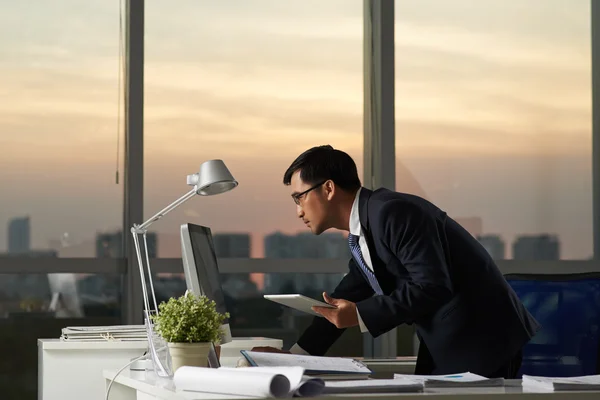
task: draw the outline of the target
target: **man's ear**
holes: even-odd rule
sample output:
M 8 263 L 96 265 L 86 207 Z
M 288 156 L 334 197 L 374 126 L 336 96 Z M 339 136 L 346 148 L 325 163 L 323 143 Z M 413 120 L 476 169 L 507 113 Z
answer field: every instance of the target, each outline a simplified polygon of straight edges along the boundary
M 331 180 L 327 180 L 324 184 L 325 191 L 327 199 L 328 201 L 332 200 L 333 196 L 334 196 L 336 191 L 336 187 L 335 183 Z

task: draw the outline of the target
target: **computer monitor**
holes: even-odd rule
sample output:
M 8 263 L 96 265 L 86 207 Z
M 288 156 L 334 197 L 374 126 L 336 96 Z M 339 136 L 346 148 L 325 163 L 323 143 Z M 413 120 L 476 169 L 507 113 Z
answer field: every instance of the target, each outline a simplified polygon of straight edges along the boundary
M 182 258 L 187 290 L 197 296 L 203 295 L 216 302 L 216 308 L 219 313 L 223 313 L 227 312 L 224 294 L 221 285 L 217 260 L 210 228 L 198 225 L 188 223 L 181 225 Z M 222 326 L 223 333 L 222 344 L 230 342 L 232 338 L 228 319 L 226 319 Z

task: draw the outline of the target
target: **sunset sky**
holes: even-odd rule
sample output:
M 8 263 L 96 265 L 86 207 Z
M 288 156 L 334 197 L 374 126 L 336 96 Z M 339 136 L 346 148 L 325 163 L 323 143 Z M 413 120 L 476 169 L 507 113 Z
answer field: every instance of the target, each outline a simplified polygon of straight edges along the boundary
M 407 0 L 396 2 L 396 190 L 421 194 L 455 217 L 481 217 L 484 233 L 500 234 L 509 246 L 518 234 L 553 233 L 560 235 L 562 258 L 589 258 L 592 254 L 590 0 Z M 145 131 L 145 214 L 147 218 L 186 192 L 185 176 L 196 171 L 204 159 L 223 158 L 241 185 L 233 191 L 214 198 L 194 198 L 151 228 L 174 235 L 183 221 L 207 225 L 215 232 L 253 232 L 259 236 L 277 230 L 294 233 L 305 229 L 295 216 L 295 208 L 282 181 L 283 172 L 298 154 L 313 145 L 330 144 L 351 154 L 362 169 L 363 0 L 271 1 L 148 0 L 146 4 Z M 67 232 L 69 245 L 93 240 L 96 233 L 120 229 L 123 186 L 114 182 L 117 159 L 117 112 L 119 4 L 117 0 L 0 0 L 0 251 L 6 251 L 8 221 L 15 216 L 31 215 L 33 248 L 44 248 Z

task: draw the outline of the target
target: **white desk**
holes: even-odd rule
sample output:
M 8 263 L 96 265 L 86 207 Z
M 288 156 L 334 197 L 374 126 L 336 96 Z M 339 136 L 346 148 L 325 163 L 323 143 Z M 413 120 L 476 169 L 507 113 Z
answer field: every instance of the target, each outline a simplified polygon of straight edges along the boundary
M 424 396 L 428 398 L 435 397 L 441 400 L 506 400 L 600 400 L 600 391 L 560 392 L 549 393 L 545 392 L 523 392 L 520 380 L 508 381 L 506 387 L 494 388 L 426 389 L 422 393 L 379 394 L 332 395 L 313 398 L 313 399 L 354 400 L 360 398 L 371 397 L 383 400 L 423 400 Z M 154 378 L 146 378 L 144 373 L 131 373 L 131 371 L 124 371 L 114 382 L 111 389 L 109 400 L 208 400 L 239 399 L 248 397 L 221 395 L 205 393 L 176 392 L 172 382 Z M 105 370 L 103 374 L 107 384 L 114 376 L 117 370 Z
M 101 400 L 105 389 L 104 381 L 101 375 L 103 369 L 119 369 L 132 359 L 143 355 L 147 347 L 147 341 L 134 342 L 107 341 L 103 342 L 68 342 L 57 339 L 38 339 L 38 400 L 81 400 L 83 395 L 89 400 Z
M 81 400 L 85 395 L 85 400 L 104 400 L 105 384 L 102 374 L 102 370 L 111 369 L 117 371 L 133 359 L 144 354 L 147 348 L 147 341 L 125 342 L 121 341 L 69 342 L 58 339 L 38 339 L 38 400 Z M 249 350 L 257 346 L 270 346 L 281 349 L 283 344 L 282 339 L 276 339 L 256 337 L 257 338 L 233 338 L 233 341 L 222 346 L 220 359 L 223 366 L 235 366 L 240 356 L 240 350 Z

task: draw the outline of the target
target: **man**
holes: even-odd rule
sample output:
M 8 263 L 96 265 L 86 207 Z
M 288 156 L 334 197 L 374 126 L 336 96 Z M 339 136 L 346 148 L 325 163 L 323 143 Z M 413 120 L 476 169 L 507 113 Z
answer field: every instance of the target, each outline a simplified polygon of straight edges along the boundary
M 316 317 L 290 351 L 299 354 L 323 355 L 346 328 L 358 325 L 362 332 L 369 332 L 376 337 L 404 323 L 414 325 L 421 341 L 415 374 L 445 374 L 469 371 L 488 377 L 515 378 L 521 363 L 521 349 L 540 327 L 536 320 L 530 315 L 506 281 L 486 250 L 464 229 L 435 205 L 417 196 L 380 189 L 373 191 L 361 187 L 355 163 L 349 155 L 330 146 L 313 147 L 300 155 L 285 172 L 284 184 L 291 187 L 298 216 L 314 234 L 318 235 L 331 227 L 349 232 L 349 245 L 353 256 L 349 263 L 349 271 L 331 295 L 323 294 L 324 300 L 337 308 L 313 308 L 325 318 Z

